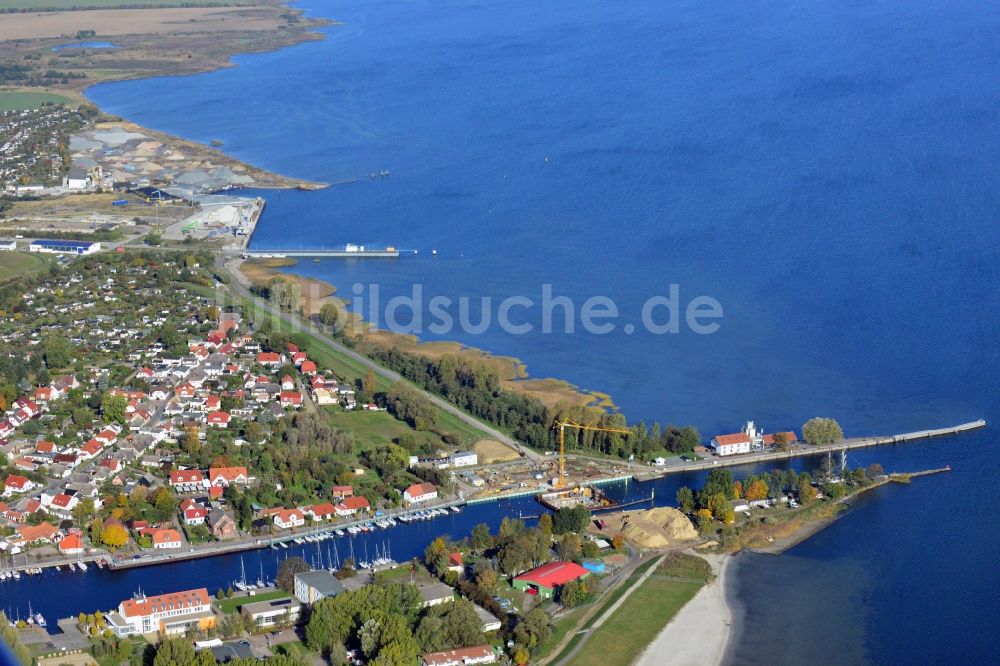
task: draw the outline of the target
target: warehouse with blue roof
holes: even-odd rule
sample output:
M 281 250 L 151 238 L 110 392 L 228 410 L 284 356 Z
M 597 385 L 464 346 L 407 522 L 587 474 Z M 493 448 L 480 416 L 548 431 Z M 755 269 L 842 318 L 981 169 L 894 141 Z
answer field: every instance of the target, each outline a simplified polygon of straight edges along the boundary
M 63 240 L 54 240 L 38 239 L 31 242 L 29 246 L 29 252 L 36 252 L 62 254 L 73 254 L 84 255 L 94 253 L 101 249 L 100 242 Z

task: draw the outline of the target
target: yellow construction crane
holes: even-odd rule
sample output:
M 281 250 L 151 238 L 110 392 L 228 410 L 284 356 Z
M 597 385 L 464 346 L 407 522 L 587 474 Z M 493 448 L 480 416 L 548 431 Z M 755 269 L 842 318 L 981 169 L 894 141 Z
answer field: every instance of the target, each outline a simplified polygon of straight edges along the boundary
M 564 472 L 565 464 L 565 429 L 568 425 L 574 429 L 607 432 L 612 432 L 626 434 L 631 434 L 631 431 L 627 429 L 598 426 L 590 424 L 586 425 L 581 424 L 565 418 L 564 420 L 555 422 L 553 427 L 559 427 L 559 475 L 557 488 L 563 488 L 565 484 L 565 476 Z

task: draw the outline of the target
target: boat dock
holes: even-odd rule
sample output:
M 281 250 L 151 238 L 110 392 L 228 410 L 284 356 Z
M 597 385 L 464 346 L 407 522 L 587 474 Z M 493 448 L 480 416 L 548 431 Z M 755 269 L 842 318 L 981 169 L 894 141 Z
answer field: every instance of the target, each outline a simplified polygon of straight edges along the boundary
M 244 250 L 243 255 L 247 259 L 296 257 L 307 258 L 398 258 L 402 252 L 392 247 L 380 249 L 367 249 L 363 246 L 348 246 L 342 249 L 324 249 L 320 248 L 286 249 L 259 251 Z M 417 254 L 412 251 L 407 251 L 406 254 Z
M 960 434 L 985 428 L 987 424 L 983 418 L 975 421 L 949 427 L 917 431 L 892 435 L 850 439 L 845 440 L 828 445 L 817 445 L 799 444 L 786 451 L 774 451 L 732 455 L 682 463 L 649 470 L 635 475 L 635 480 L 642 482 L 656 480 L 669 474 L 705 470 L 725 466 L 733 466 L 785 460 L 798 457 L 829 453 L 838 453 L 844 450 L 903 443 L 936 437 Z

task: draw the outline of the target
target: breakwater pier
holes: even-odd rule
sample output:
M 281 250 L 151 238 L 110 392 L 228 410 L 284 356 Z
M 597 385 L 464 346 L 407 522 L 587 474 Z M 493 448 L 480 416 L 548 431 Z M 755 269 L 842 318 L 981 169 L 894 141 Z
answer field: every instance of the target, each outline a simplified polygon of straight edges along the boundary
M 733 466 L 786 460 L 798 457 L 829 453 L 839 453 L 846 450 L 904 443 L 937 437 L 960 434 L 985 428 L 987 424 L 984 418 L 974 421 L 948 427 L 916 431 L 891 435 L 847 439 L 824 445 L 795 444 L 786 450 L 763 451 L 719 457 L 714 456 L 709 459 L 686 461 L 670 461 L 670 464 L 651 470 L 637 473 L 634 478 L 638 481 L 651 481 L 669 474 L 705 470 L 721 466 Z

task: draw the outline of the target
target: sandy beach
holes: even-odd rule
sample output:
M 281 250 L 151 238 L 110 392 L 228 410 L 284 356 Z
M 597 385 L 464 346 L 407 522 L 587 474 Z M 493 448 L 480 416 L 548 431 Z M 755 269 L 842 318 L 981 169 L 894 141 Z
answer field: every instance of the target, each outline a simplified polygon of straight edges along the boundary
M 701 590 L 673 619 L 658 635 L 636 661 L 637 666 L 708 666 L 721 664 L 725 656 L 732 626 L 732 613 L 726 600 L 726 575 L 732 556 L 699 554 L 711 563 L 717 574 L 716 580 Z

